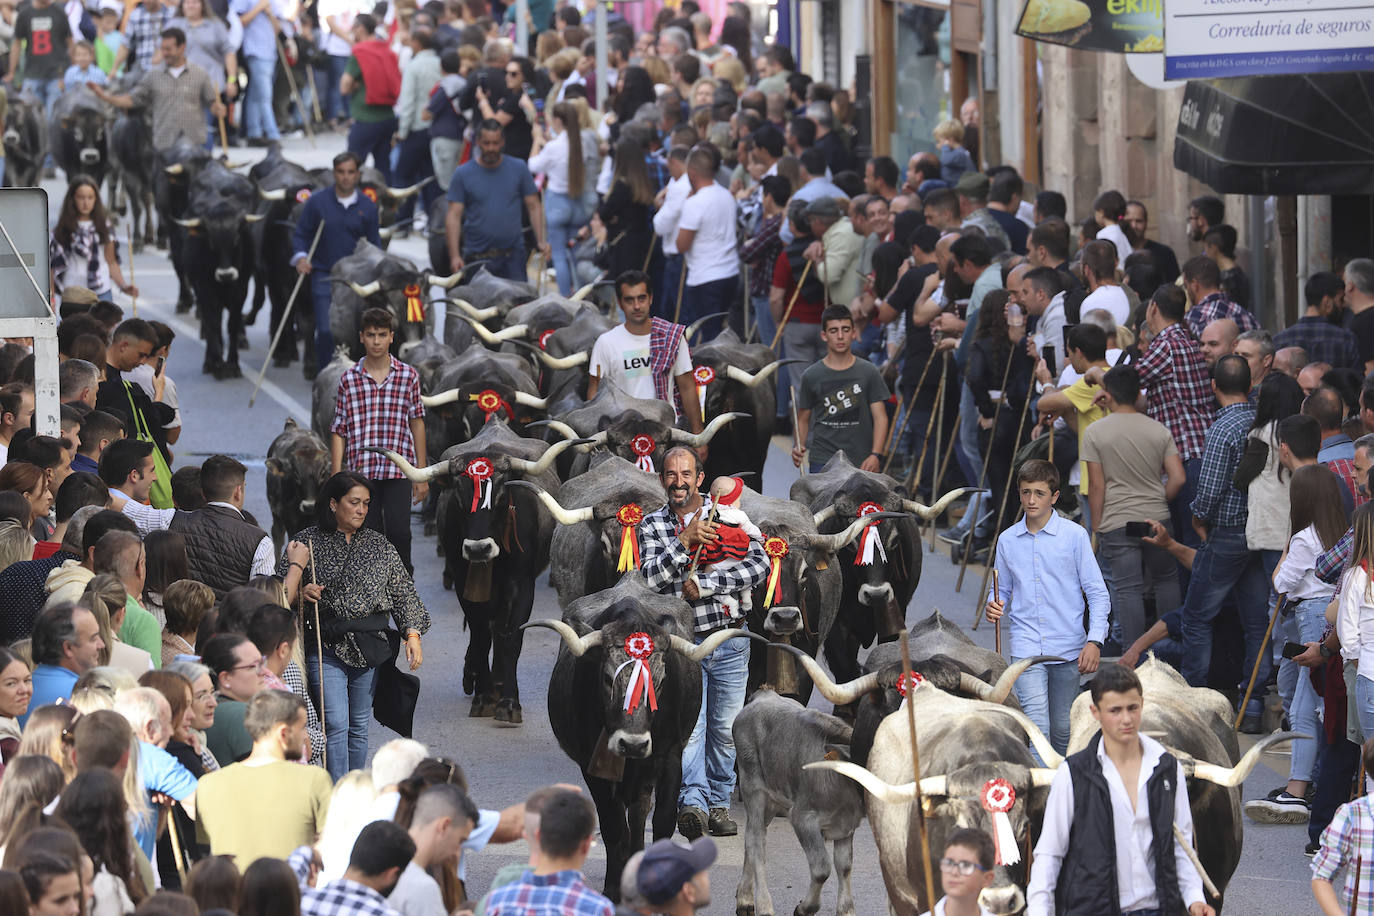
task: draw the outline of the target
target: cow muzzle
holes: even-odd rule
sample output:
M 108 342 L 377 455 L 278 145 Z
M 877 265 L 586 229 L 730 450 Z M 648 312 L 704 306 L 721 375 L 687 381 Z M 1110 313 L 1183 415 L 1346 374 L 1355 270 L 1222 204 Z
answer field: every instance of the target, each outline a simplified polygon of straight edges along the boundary
M 769 609 L 764 622 L 764 629 L 766 633 L 780 636 L 790 635 L 796 633 L 801 629 L 802 621 L 802 615 L 798 606 L 776 606 Z
M 237 281 L 239 274 L 238 268 L 233 267 L 226 268 L 217 268 L 214 274 L 216 282 L 229 283 Z
M 5 131 L 3 135 L 3 143 L 7 146 L 17 146 L 20 141 L 20 136 L 17 130 L 11 129 Z
M 892 586 L 886 582 L 880 585 L 863 584 L 858 591 L 858 600 L 860 604 L 870 607 L 884 608 L 894 597 Z
M 500 555 L 500 549 L 493 538 L 489 537 L 477 540 L 465 539 L 462 546 L 462 553 L 464 561 L 479 563 L 492 561 Z
M 990 912 L 999 916 L 1009 916 L 1021 912 L 1026 903 L 1024 895 L 1020 888 L 1012 884 L 1006 884 L 986 888 L 980 892 L 978 900 L 980 906 Z
M 315 500 L 301 500 L 298 506 L 300 513 L 304 515 L 313 515 L 315 512 Z
M 618 729 L 608 737 L 608 749 L 614 754 L 629 759 L 644 759 L 650 756 L 652 749 L 652 736 L 647 733 L 636 733 L 628 732 L 622 729 Z
M 91 148 L 83 148 L 79 154 L 80 162 L 84 165 L 92 165 L 98 163 L 101 157 L 100 153 L 97 149 Z

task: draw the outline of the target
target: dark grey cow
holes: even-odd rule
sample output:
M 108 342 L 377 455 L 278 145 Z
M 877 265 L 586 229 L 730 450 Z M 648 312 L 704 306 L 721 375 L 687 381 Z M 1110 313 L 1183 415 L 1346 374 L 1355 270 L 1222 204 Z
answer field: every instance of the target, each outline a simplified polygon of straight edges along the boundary
M 32 93 L 20 93 L 9 98 L 4 124 L 3 140 L 5 159 L 4 184 L 9 187 L 34 187 L 38 185 L 48 147 L 48 132 L 45 127 L 47 118 L 43 104 Z
M 272 534 L 277 552 L 283 550 L 290 536 L 315 522 L 316 498 L 329 475 L 330 455 L 326 440 L 307 429 L 300 428 L 294 419 L 288 418 L 281 433 L 271 443 L 266 460 L 268 503 L 273 515 Z
M 54 104 L 49 127 L 49 148 L 55 162 L 63 171 L 69 183 L 78 173 L 93 177 L 98 187 L 103 183 L 109 167 L 109 140 L 107 128 L 110 119 L 109 106 L 99 100 L 91 90 L 83 85 L 68 89 Z
M 253 234 L 257 250 L 253 303 L 247 323 L 252 323 L 265 302 L 270 300 L 271 328 L 277 329 L 299 274 L 291 262 L 294 251 L 293 232 L 301 208 L 310 195 L 318 190 L 315 177 L 303 167 L 284 158 L 279 146 L 273 146 L 265 158 L 252 166 L 248 175 L 257 184 L 262 204 L 259 209 L 266 219 L 254 226 Z M 306 375 L 313 378 L 319 364 L 314 349 L 315 323 L 312 300 L 304 283 L 292 306 L 293 312 L 272 355 L 277 366 L 286 367 L 296 358 L 298 338 L 303 344 Z
M 156 185 L 154 156 L 148 154 L 152 148 L 151 117 L 146 108 L 117 111 L 109 132 L 109 198 L 114 209 L 122 213 L 126 203 L 131 215 L 134 234 L 133 246 L 135 253 L 156 242 L 153 214 L 156 207 L 154 190 Z M 123 87 L 112 85 L 110 91 L 125 94 L 133 85 L 127 82 Z
M 694 367 L 709 367 L 715 377 L 704 387 L 706 395 L 703 422 L 733 412 L 741 412 L 749 416 L 732 424 L 713 442 L 706 461 L 707 479 L 742 472 L 752 472 L 755 481 L 761 480 L 773 433 L 777 405 L 775 373 L 779 367 L 798 360 L 777 360 L 766 345 L 742 343 L 732 330 L 727 328 L 711 341 L 692 347 L 691 356 Z
M 474 339 L 467 348 L 435 369 L 430 382 L 431 394 L 424 396 L 423 403 L 444 425 L 444 447 L 469 439 L 477 433 L 490 417 L 501 417 L 509 421 L 517 432 L 523 433 L 526 423 L 543 412 L 547 401 L 540 397 L 528 361 L 517 354 L 495 352 Z
M 420 270 L 412 261 L 386 252 L 361 238 L 352 253 L 336 262 L 330 272 L 331 291 L 330 326 L 333 339 L 340 344 L 348 343 L 352 357 L 362 358 L 362 347 L 359 337 L 361 315 L 364 310 L 375 307 L 389 310 L 397 321 L 393 353 L 404 343 L 421 340 L 433 327 L 434 319 L 427 303 L 429 285 L 444 286 L 456 282 L 456 278 L 436 276 Z
M 465 270 L 453 275 L 462 277 L 463 283 L 450 291 L 451 303 L 476 320 L 485 323 L 491 331 L 498 329 L 502 324 L 507 313 L 516 306 L 537 298 L 535 289 L 531 284 L 494 277 L 482 264 L 474 270 Z
M 312 384 L 312 414 L 311 429 L 327 443 L 330 439 L 330 428 L 335 415 L 338 384 L 344 372 L 355 364 L 355 360 L 350 357 L 346 346 L 339 346 L 330 362 L 319 371 Z

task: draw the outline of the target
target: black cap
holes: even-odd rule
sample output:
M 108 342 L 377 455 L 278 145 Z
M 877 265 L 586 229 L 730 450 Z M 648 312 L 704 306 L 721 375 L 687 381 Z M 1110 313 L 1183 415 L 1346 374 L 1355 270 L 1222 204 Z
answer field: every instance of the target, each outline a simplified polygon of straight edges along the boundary
M 660 905 L 674 898 L 685 884 L 696 874 L 706 871 L 715 861 L 717 854 L 716 845 L 710 837 L 701 837 L 688 846 L 679 845 L 670 839 L 657 840 L 645 850 L 637 874 L 637 885 L 640 892 L 650 904 Z

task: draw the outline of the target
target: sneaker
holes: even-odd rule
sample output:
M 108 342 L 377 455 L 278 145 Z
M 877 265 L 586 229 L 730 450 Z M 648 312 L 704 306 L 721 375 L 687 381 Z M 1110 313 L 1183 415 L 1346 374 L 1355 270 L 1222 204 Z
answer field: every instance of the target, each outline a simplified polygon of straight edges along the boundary
M 1245 803 L 1244 807 L 1246 815 L 1252 820 L 1258 823 L 1285 824 L 1304 824 L 1308 822 L 1311 808 L 1305 799 L 1291 795 L 1285 789 L 1261 799 L 1252 800 Z
M 1320 848 L 1320 844 L 1314 841 L 1309 841 L 1304 848 L 1304 855 L 1309 858 L 1313 858 Z
M 729 808 L 720 807 L 711 809 L 708 821 L 708 829 L 710 834 L 715 837 L 734 836 L 738 834 L 738 825 L 730 816 Z
M 693 841 L 704 835 L 707 829 L 707 814 L 702 809 L 694 806 L 687 806 L 680 810 L 677 822 L 678 830 L 688 841 Z
M 967 530 L 961 530 L 957 528 L 951 528 L 936 535 L 939 541 L 956 546 L 964 543 L 968 536 Z
M 1263 726 L 1261 716 L 1256 714 L 1248 714 L 1244 716 L 1240 729 L 1240 732 L 1244 734 L 1257 735 L 1263 733 Z

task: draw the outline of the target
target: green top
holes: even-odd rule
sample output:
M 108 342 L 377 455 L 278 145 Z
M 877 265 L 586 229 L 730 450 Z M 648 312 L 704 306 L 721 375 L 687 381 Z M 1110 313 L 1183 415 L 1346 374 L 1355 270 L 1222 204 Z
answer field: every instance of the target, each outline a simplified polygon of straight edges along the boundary
M 204 775 L 196 788 L 197 834 L 210 844 L 213 855 L 232 855 L 240 868 L 245 869 L 257 859 L 269 857 L 285 859 L 298 847 L 314 843 L 323 827 L 332 791 L 332 780 L 324 768 L 283 761 L 275 761 L 257 765 L 238 763 Z
M 148 652 L 154 668 L 161 668 L 161 628 L 155 616 L 143 608 L 133 596 L 128 596 L 126 603 L 125 619 L 117 635 L 120 641 Z
M 244 726 L 246 703 L 228 698 L 221 694 L 218 698 L 218 705 L 215 711 L 213 724 L 205 732 L 207 746 L 221 767 L 226 767 L 246 757 L 252 751 L 253 743 Z
M 349 108 L 351 119 L 361 123 L 381 123 L 393 118 L 395 114 L 391 106 L 366 104 L 366 87 L 361 69 L 356 58 L 349 56 L 344 73 L 352 78 L 357 85 L 349 97 Z

